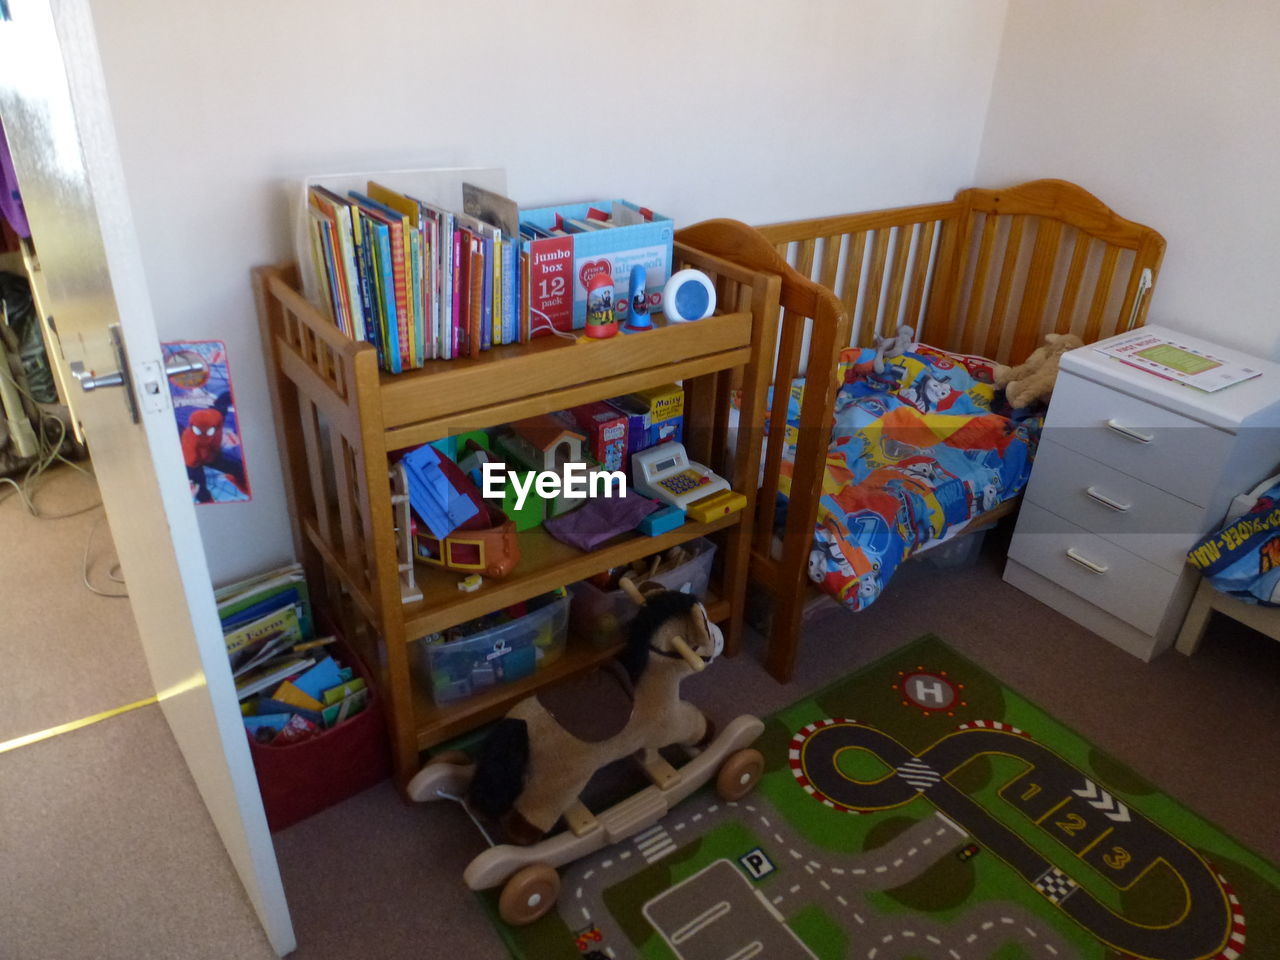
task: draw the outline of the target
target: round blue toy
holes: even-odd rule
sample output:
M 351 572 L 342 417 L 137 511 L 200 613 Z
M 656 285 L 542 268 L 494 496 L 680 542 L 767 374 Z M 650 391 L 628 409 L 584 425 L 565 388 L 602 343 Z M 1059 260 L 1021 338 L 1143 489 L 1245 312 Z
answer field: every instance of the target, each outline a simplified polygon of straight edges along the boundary
M 690 268 L 678 271 L 667 281 L 663 293 L 663 312 L 670 322 L 689 322 L 703 319 L 714 313 L 716 305 L 716 291 L 709 277 L 702 271 Z

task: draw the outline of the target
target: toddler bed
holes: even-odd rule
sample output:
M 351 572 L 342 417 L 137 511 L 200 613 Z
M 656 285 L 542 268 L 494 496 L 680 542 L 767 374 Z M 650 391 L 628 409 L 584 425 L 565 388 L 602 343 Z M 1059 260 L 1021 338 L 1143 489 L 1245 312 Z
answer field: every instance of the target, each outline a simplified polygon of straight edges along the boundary
M 766 663 L 773 676 L 787 681 L 794 668 L 807 587 L 814 581 L 855 610 L 874 600 L 899 560 L 957 535 L 985 528 L 1013 509 L 1029 470 L 1038 421 L 1009 417 L 992 408 L 989 362 L 1016 364 L 1027 358 L 1048 332 L 1074 332 L 1088 343 L 1143 324 L 1165 243 L 1156 231 L 1118 216 L 1086 190 L 1061 180 L 1039 180 L 1005 190 L 968 189 L 950 202 L 753 227 L 731 220 L 706 221 L 677 232 L 681 243 L 781 278 L 776 342 L 761 344 L 775 385 L 792 385 L 786 403 L 769 403 L 765 423 L 741 422 L 737 441 L 761 449 L 760 485 L 750 555 L 750 580 L 775 599 Z M 900 324 L 912 325 L 921 344 L 877 374 L 873 362 L 875 337 L 893 334 Z M 775 512 L 783 504 L 786 534 L 774 550 Z

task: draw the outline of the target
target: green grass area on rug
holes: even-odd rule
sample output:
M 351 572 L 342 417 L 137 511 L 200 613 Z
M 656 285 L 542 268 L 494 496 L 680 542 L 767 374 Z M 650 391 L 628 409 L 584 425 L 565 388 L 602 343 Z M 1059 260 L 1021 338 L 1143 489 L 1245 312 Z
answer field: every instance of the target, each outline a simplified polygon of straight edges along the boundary
M 509 928 L 496 917 L 496 890 L 481 895 L 515 958 L 557 960 L 641 957 L 647 960 L 713 960 L 758 943 L 760 957 L 889 960 L 1063 958 L 1181 960 L 1280 956 L 1280 871 L 947 646 L 929 635 L 769 717 L 758 745 L 768 765 L 755 794 L 729 805 L 707 790 L 688 799 L 651 830 L 564 868 L 558 908 L 528 928 Z

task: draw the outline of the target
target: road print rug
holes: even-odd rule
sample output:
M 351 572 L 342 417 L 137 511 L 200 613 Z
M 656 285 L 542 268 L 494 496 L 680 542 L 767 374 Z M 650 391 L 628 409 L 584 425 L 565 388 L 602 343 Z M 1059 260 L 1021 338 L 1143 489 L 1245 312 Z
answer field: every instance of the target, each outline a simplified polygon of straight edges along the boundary
M 980 960 L 1067 960 L 1072 957 L 1195 960 L 1280 957 L 1280 871 L 933 637 L 928 636 L 770 717 L 760 743 L 768 768 L 756 791 L 738 803 L 723 803 L 710 788 L 695 794 L 645 833 L 564 868 L 558 908 L 531 926 L 511 929 L 496 918 L 496 891 L 481 895 L 514 956 L 531 960 L 562 960 L 641 957 L 650 960 Z

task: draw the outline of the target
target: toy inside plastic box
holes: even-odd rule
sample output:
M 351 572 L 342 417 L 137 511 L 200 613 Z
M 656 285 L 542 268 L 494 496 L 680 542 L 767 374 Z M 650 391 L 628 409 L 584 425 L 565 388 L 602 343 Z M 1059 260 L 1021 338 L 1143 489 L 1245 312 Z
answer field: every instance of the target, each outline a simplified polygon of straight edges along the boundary
M 595 645 L 609 646 L 624 639 L 626 625 L 635 617 L 638 607 L 622 590 L 602 591 L 591 583 L 585 581 L 571 584 L 573 600 L 571 615 L 575 635 L 589 637 Z M 693 555 L 684 563 L 651 579 L 669 589 L 690 593 L 701 601 L 706 598 L 716 546 L 713 542 L 705 538 L 698 538 L 684 545 Z
M 529 255 L 528 274 L 531 336 L 549 334 L 548 324 L 562 332 L 585 327 L 588 282 L 602 270 L 612 273 L 615 315 L 619 321 L 626 320 L 631 270 L 638 264 L 646 269 L 645 289 L 651 312 L 661 310 L 662 290 L 671 272 L 674 226 L 671 219 L 624 200 L 616 199 L 520 210 L 520 220 L 546 230 L 557 229 L 557 219 L 589 222 L 592 208 L 610 214 L 614 227 L 525 241 L 523 249 Z
M 438 704 L 454 702 L 497 685 L 514 682 L 555 661 L 563 654 L 566 641 L 570 599 L 562 595 L 516 619 L 452 640 L 428 638 L 418 644 L 422 667 L 429 674 L 433 700 Z

